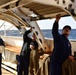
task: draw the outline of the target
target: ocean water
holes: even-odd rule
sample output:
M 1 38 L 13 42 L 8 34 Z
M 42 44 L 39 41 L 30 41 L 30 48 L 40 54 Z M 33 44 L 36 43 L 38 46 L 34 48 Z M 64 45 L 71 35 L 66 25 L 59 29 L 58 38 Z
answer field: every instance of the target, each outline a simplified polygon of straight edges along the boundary
M 7 36 L 13 36 L 22 37 L 19 31 L 17 30 L 7 30 L 6 32 Z M 49 38 L 53 38 L 52 35 L 52 30 L 42 30 L 42 32 L 44 36 L 44 37 Z M 72 29 L 70 36 L 69 34 L 69 39 L 73 39 L 76 40 L 76 29 Z M 4 31 L 2 30 L 0 30 L 0 35 L 3 35 L 4 33 Z M 59 30 L 60 35 L 62 32 L 62 30 Z
M 52 30 L 42 30 L 43 35 L 47 38 L 53 38 L 52 34 Z M 76 29 L 72 29 L 70 34 L 68 38 L 71 39 L 72 39 L 76 40 Z M 60 35 L 62 32 L 62 30 L 59 30 Z

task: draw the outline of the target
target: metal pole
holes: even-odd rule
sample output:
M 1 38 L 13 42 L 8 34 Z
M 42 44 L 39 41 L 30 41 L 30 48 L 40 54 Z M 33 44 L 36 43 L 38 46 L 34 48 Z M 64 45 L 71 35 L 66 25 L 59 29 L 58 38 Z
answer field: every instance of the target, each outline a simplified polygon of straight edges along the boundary
M 5 23 L 4 26 L 4 36 L 6 36 L 6 32 Z

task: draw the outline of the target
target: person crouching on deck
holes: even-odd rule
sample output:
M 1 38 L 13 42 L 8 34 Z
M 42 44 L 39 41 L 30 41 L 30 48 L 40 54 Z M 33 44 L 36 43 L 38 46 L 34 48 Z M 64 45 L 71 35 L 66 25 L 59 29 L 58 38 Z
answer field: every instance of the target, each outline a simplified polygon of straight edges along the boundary
M 71 45 L 68 39 L 69 33 L 70 35 L 71 27 L 67 25 L 63 28 L 61 36 L 58 31 L 59 24 L 58 23 L 60 19 L 60 14 L 58 14 L 57 16 L 56 14 L 56 19 L 53 26 L 52 32 L 54 40 L 54 47 L 53 52 L 51 58 L 51 62 L 50 60 L 51 64 L 50 62 L 51 66 L 51 70 L 49 71 L 51 71 L 51 75 L 62 75 L 62 65 L 67 58 L 72 61 L 74 60 L 74 59 L 71 52 Z
M 30 75 L 39 75 L 38 68 L 39 70 L 39 55 L 38 48 L 38 44 L 34 39 L 34 42 L 31 42 L 30 47 L 31 51 L 30 56 L 30 64 L 29 69 Z M 36 38 L 35 34 L 33 34 L 34 38 Z

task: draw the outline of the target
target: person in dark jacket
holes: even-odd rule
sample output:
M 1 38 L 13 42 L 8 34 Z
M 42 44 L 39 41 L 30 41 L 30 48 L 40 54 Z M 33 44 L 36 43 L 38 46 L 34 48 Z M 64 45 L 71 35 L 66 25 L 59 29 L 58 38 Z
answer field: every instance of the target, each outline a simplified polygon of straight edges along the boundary
M 1 67 L 2 61 L 2 53 L 4 49 L 5 45 L 3 40 L 0 36 L 0 75 L 2 75 Z
M 27 75 L 28 75 L 29 64 L 30 56 L 30 50 L 31 52 L 30 47 L 30 43 L 33 42 L 34 42 L 35 46 L 36 44 L 36 39 L 33 35 L 32 38 L 28 37 L 28 34 L 31 33 L 32 29 L 32 28 L 29 30 L 25 31 L 24 35 L 23 36 L 23 41 L 24 41 L 23 45 L 19 58 L 18 65 L 17 70 L 18 68 L 18 75 L 24 75 L 22 74 Z
M 67 58 L 72 61 L 74 60 L 74 59 L 71 53 L 71 45 L 68 39 L 69 33 L 70 35 L 71 27 L 67 25 L 63 28 L 61 36 L 58 31 L 59 24 L 58 23 L 60 19 L 60 14 L 57 15 L 56 16 L 56 21 L 54 23 L 52 31 L 53 36 L 54 40 L 54 47 L 51 58 L 51 63 L 50 61 L 51 66 L 51 70 L 49 71 L 51 71 L 51 75 L 62 75 L 62 65 Z

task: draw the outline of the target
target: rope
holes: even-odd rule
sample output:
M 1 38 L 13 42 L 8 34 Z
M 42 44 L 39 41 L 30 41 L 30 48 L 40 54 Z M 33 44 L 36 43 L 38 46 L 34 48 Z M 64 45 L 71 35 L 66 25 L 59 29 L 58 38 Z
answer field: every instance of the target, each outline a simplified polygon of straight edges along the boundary
M 35 75 L 38 75 L 39 70 L 43 67 L 43 65 L 48 58 L 50 56 L 46 57 L 44 61 L 40 67 L 37 71 Z

